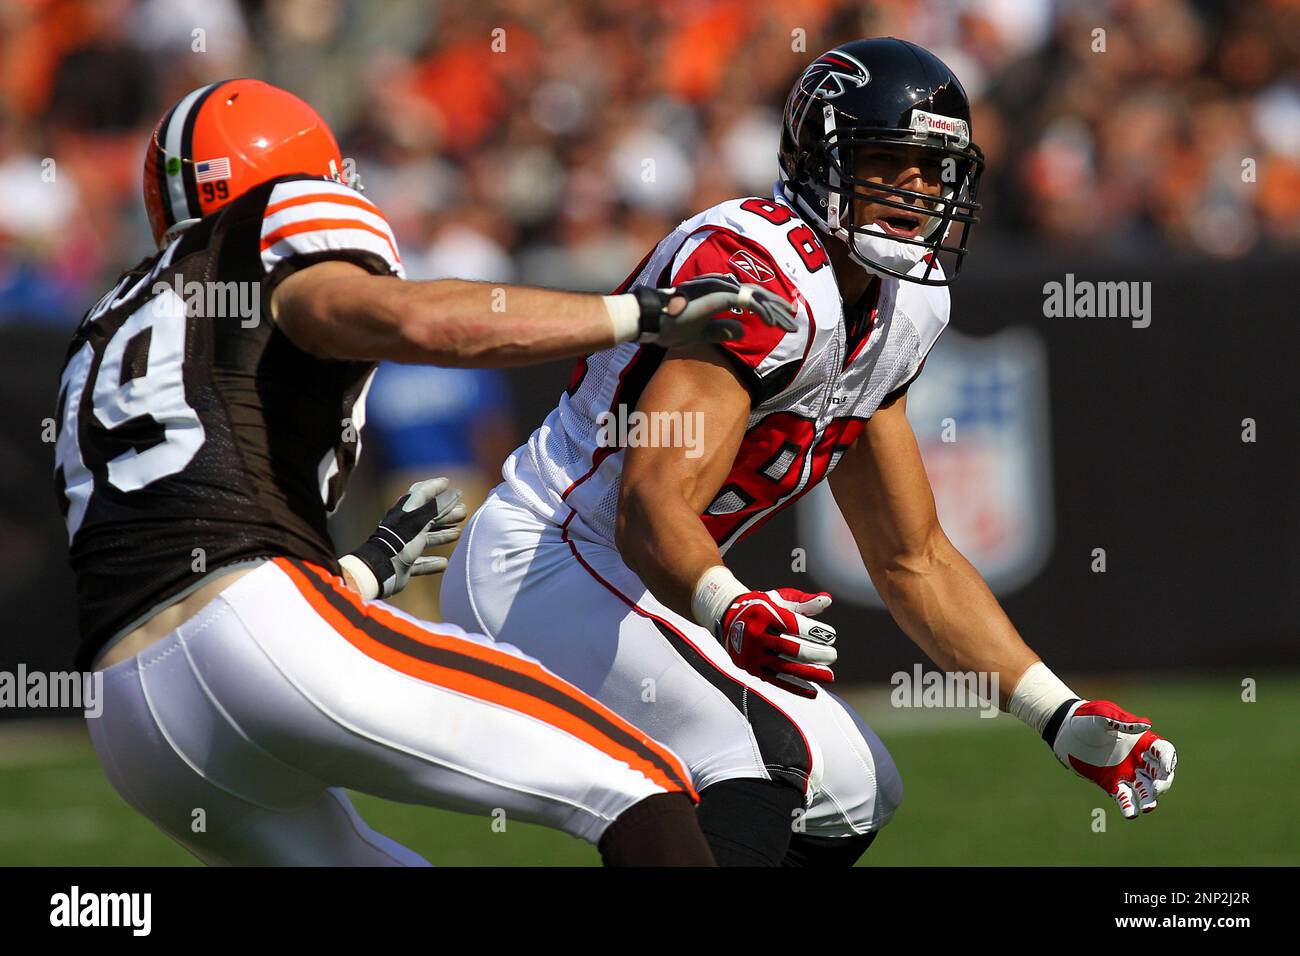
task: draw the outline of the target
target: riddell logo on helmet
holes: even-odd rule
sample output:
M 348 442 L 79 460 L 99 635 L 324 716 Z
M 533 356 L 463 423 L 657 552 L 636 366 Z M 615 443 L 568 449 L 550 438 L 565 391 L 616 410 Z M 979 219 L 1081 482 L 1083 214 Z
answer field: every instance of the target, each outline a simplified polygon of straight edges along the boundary
M 964 148 L 970 141 L 969 124 L 963 120 L 931 113 L 914 108 L 911 120 L 911 129 L 917 134 L 937 134 L 954 139 L 958 148 Z

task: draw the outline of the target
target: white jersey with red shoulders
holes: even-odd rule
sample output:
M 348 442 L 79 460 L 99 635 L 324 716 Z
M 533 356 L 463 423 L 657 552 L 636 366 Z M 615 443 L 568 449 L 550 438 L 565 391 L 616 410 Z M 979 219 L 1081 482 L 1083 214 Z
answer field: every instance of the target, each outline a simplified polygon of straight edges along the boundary
M 785 200 L 779 189 L 773 199 L 750 198 L 725 201 L 683 222 L 650 252 L 622 288 L 669 285 L 708 273 L 728 274 L 779 293 L 797 307 L 795 332 L 768 326 L 751 313 L 741 316 L 746 336 L 720 345 L 751 394 L 749 425 L 729 475 L 701 517 L 723 552 L 827 477 L 876 409 L 910 385 L 949 318 L 948 289 L 881 278 L 874 301 L 859 309 L 843 304 L 833 268 L 817 234 Z M 558 406 L 503 466 L 504 481 L 534 512 L 580 536 L 613 543 L 624 443 L 640 440 L 689 439 L 688 423 L 637 421 L 628 417 L 666 352 L 661 347 L 628 343 L 581 359 Z

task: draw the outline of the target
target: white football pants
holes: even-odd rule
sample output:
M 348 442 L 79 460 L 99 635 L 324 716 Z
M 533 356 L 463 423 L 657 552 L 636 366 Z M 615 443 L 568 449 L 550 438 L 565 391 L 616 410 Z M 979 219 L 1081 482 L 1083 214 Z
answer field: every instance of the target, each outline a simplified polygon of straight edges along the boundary
M 102 715 L 87 721 L 94 746 L 110 781 L 125 800 L 201 860 L 209 864 L 360 865 L 427 865 L 418 855 L 367 827 L 340 788 L 349 788 L 396 801 L 480 812 L 504 811 L 507 818 L 552 826 L 594 843 L 622 811 L 654 793 L 691 791 L 688 774 L 677 757 L 626 721 L 513 648 L 450 625 L 423 623 L 380 602 L 364 602 L 326 570 L 304 562 L 279 557 L 242 577 L 166 638 L 105 671 Z
M 518 500 L 508 486 L 499 485 L 467 524 L 442 581 L 441 607 L 446 620 L 516 645 L 674 750 L 685 760 L 699 791 L 721 780 L 750 777 L 784 780 L 804 792 L 806 833 L 816 836 L 845 836 L 877 830 L 890 820 L 901 800 L 902 786 L 895 764 L 879 738 L 841 699 L 821 688 L 813 700 L 800 697 L 739 669 L 709 631 L 660 604 L 608 543 L 584 539 L 539 517 Z

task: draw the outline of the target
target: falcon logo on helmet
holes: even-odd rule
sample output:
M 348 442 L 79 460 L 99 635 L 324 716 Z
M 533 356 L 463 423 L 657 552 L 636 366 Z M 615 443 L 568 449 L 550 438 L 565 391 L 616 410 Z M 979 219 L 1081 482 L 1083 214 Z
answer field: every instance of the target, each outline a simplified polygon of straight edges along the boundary
M 160 244 L 262 183 L 286 175 L 309 174 L 344 182 L 338 170 L 344 165 L 332 131 L 311 106 L 289 92 L 255 79 L 235 79 L 211 84 L 192 90 L 162 116 L 151 137 L 145 157 L 143 185 L 145 204 L 154 238 Z
M 805 93 L 825 99 L 833 99 L 843 94 L 848 90 L 858 88 L 870 81 L 870 74 L 864 65 L 851 55 L 836 51 L 832 51 L 820 57 L 806 69 L 798 85 Z

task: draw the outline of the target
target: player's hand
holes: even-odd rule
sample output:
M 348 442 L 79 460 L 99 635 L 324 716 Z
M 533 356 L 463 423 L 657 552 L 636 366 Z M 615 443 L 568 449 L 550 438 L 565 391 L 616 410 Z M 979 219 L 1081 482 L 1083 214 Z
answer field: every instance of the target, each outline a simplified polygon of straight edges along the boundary
M 641 308 L 639 342 L 649 342 L 668 348 L 702 342 L 713 343 L 739 339 L 743 332 L 743 325 L 737 319 L 717 317 L 718 313 L 730 310 L 753 313 L 768 324 L 790 331 L 796 330 L 793 308 L 785 299 L 756 285 L 739 283 L 734 277 L 720 274 L 701 276 L 664 289 L 638 288 L 633 291 Z
M 389 597 L 401 591 L 413 576 L 441 573 L 447 566 L 447 558 L 422 555 L 425 550 L 455 541 L 460 535 L 459 523 L 465 519 L 467 513 L 459 490 L 449 490 L 450 480 L 444 476 L 414 483 L 386 514 L 375 531 L 358 549 L 340 558 L 340 564 L 350 574 L 362 598 Z
M 1151 731 L 1149 718 L 1132 715 L 1111 701 L 1075 701 L 1062 704 L 1064 715 L 1054 736 L 1048 741 L 1059 760 L 1067 767 L 1099 786 L 1114 798 L 1124 818 L 1131 819 L 1156 809 L 1158 796 L 1170 789 L 1178 759 L 1173 743 Z M 1044 736 L 1051 734 L 1055 719 L 1047 727 Z
M 811 619 L 832 604 L 828 593 L 809 594 L 788 587 L 764 592 L 752 591 L 737 596 L 722 614 L 715 631 L 733 661 L 745 670 L 803 697 L 816 697 L 816 683 L 830 683 L 835 679 L 831 667 L 838 658 L 833 645 L 837 635 L 834 628 Z

